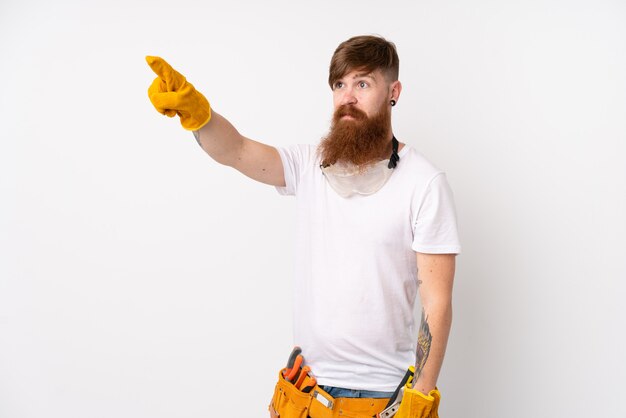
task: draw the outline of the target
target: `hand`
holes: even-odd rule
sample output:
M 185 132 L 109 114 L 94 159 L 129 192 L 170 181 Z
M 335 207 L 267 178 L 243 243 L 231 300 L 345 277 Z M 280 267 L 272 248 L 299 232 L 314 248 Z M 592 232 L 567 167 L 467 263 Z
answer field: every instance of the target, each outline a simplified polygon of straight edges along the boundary
M 161 113 L 169 117 L 172 117 L 178 114 L 182 125 L 185 129 L 195 131 L 200 129 L 210 121 L 211 115 L 211 109 L 208 100 L 199 92 L 194 87 L 191 83 L 187 82 L 185 77 L 172 68 L 166 61 L 159 57 L 147 56 L 146 60 L 149 65 L 157 76 L 149 88 L 148 93 L 150 100 L 156 109 Z
M 438 413 L 438 408 L 441 396 L 439 391 L 436 389 L 431 390 L 428 395 L 426 395 L 415 389 L 411 389 L 407 387 L 404 392 L 400 407 L 394 418 L 439 418 Z

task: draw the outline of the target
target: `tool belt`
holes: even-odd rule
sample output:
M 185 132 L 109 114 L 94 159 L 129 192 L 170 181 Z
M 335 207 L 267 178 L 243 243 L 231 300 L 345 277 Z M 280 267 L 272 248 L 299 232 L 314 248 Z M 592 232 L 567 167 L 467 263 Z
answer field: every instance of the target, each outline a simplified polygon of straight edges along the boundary
M 438 418 L 438 408 L 440 397 L 439 391 L 435 389 L 426 395 L 409 388 L 414 374 L 415 368 L 411 366 L 393 394 L 391 398 L 334 398 L 318 386 L 315 378 L 312 374 L 309 366 L 304 365 L 304 359 L 300 347 L 295 347 L 290 356 L 286 367 L 279 372 L 278 379 L 269 409 L 271 418 L 334 418 L 338 417 L 359 418 Z
M 334 398 L 322 389 L 317 384 L 307 393 L 301 391 L 292 383 L 285 379 L 284 372 L 288 369 L 282 369 L 279 374 L 273 397 L 269 407 L 271 417 L 290 418 L 335 418 L 339 417 L 356 418 L 371 418 L 385 408 L 389 400 L 385 398 L 378 399 L 362 398 Z

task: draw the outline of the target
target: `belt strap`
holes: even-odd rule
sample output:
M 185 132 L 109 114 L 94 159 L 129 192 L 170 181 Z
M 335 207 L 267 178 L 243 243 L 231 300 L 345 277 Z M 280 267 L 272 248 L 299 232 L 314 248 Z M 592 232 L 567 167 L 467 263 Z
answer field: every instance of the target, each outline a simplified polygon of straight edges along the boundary
M 413 378 L 414 374 L 414 369 L 413 367 L 409 367 L 403 378 L 386 405 L 386 408 L 392 405 L 396 400 L 397 399 L 401 389 L 403 387 Z

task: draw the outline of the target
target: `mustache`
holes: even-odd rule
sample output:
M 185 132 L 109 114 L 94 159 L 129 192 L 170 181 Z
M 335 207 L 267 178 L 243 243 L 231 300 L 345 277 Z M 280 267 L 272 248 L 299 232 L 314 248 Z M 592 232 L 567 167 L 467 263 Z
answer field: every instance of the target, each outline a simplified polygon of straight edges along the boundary
M 367 115 L 363 110 L 358 109 L 351 105 L 342 105 L 336 109 L 334 116 L 334 121 L 338 121 L 340 119 L 344 116 L 350 116 L 357 120 L 367 120 Z

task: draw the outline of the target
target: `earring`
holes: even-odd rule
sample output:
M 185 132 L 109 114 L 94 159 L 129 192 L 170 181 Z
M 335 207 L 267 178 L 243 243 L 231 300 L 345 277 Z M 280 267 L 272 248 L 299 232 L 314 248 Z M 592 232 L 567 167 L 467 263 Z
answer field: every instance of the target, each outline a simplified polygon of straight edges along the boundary
M 390 102 L 391 106 L 395 106 L 396 104 L 396 100 L 392 99 L 391 100 Z

